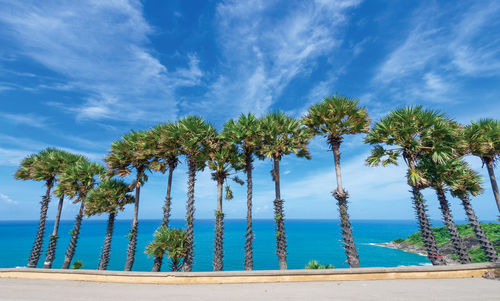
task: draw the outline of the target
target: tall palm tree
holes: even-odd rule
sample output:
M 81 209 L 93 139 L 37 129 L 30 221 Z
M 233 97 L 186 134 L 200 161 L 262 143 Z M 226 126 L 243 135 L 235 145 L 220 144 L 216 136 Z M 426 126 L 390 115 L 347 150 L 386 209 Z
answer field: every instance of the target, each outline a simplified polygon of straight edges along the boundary
M 438 249 L 431 227 L 421 189 L 427 186 L 425 179 L 419 175 L 416 166 L 423 156 L 430 156 L 435 163 L 442 163 L 453 157 L 457 148 L 456 125 L 451 126 L 454 122 L 439 112 L 424 109 L 420 106 L 410 106 L 394 110 L 375 124 L 364 142 L 375 146 L 366 161 L 370 166 L 397 164 L 400 157 L 408 167 L 407 180 L 411 190 L 413 203 L 424 243 L 427 252 L 427 256 L 433 265 L 444 265 L 445 262 Z
M 106 270 L 109 262 L 114 224 L 116 216 L 119 212 L 124 210 L 124 206 L 135 202 L 135 198 L 129 194 L 131 191 L 131 187 L 123 181 L 115 179 L 108 179 L 100 182 L 98 186 L 89 192 L 85 201 L 85 214 L 88 218 L 93 215 L 99 215 L 104 213 L 108 213 L 108 218 L 105 241 L 101 253 L 98 270 Z
M 164 213 L 161 226 L 168 227 L 171 209 L 171 193 L 173 173 L 179 162 L 180 150 L 179 139 L 178 141 L 179 128 L 177 124 L 169 122 L 162 124 L 156 126 L 150 133 L 153 140 L 152 145 L 154 145 L 153 152 L 153 161 L 151 165 L 151 168 L 157 171 L 164 173 L 168 167 L 168 177 L 167 190 L 163 209 Z
M 205 122 L 202 118 L 195 116 L 188 116 L 179 120 L 179 133 L 178 140 L 181 146 L 181 153 L 186 156 L 186 162 L 188 166 L 188 180 L 187 203 L 187 214 L 186 218 L 187 224 L 186 236 L 187 242 L 187 251 L 183 267 L 183 271 L 191 271 L 193 264 L 194 230 L 194 192 L 196 177 L 196 172 L 204 169 L 208 156 L 207 148 L 208 144 L 215 135 L 216 131 L 213 126 Z
M 345 135 L 352 135 L 362 133 L 366 133 L 369 131 L 370 119 L 365 108 L 359 106 L 357 100 L 337 95 L 335 95 L 309 108 L 308 114 L 303 119 L 303 123 L 309 127 L 317 135 L 321 135 L 325 137 L 333 153 L 336 175 L 337 187 L 333 193 L 339 209 L 345 251 L 350 267 L 360 267 L 359 258 L 353 237 L 350 220 L 349 219 L 347 202 L 348 194 L 344 189 L 342 183 L 340 160 L 340 146 Z
M 94 187 L 97 182 L 96 176 L 103 177 L 105 173 L 105 168 L 97 163 L 90 162 L 87 160 L 80 160 L 73 165 L 67 168 L 61 173 L 59 178 L 60 182 L 56 189 L 59 195 L 63 194 L 69 198 L 75 198 L 74 204 L 80 202 L 80 208 L 75 220 L 74 228 L 72 229 L 70 242 L 68 246 L 63 264 L 61 269 L 68 269 L 74 256 L 79 236 L 81 224 L 85 208 L 85 200 L 87 195 Z
M 462 264 L 471 263 L 471 259 L 468 253 L 467 247 L 462 239 L 459 235 L 458 230 L 453 220 L 449 202 L 446 197 L 446 190 L 447 192 L 446 182 L 448 178 L 457 178 L 456 169 L 458 159 L 449 160 L 442 164 L 436 164 L 431 158 L 425 157 L 416 166 L 417 171 L 428 181 L 430 187 L 432 187 L 436 192 L 444 222 L 448 230 L 453 248 L 459 259 Z
M 44 268 L 51 269 L 55 256 L 58 237 L 58 232 L 62 210 L 64 198 L 64 193 L 58 194 L 58 190 L 56 188 L 55 192 L 55 196 L 59 197 L 59 201 L 55 220 L 52 234 L 50 237 L 49 245 L 47 250 L 46 257 L 44 264 Z M 61 151 L 59 154 L 60 157 L 59 162 L 59 174 L 66 168 L 73 165 L 80 160 L 84 160 L 84 156 L 72 154 L 67 152 Z
M 493 245 L 484 232 L 474 211 L 469 196 L 476 196 L 481 194 L 483 190 L 479 174 L 470 168 L 466 162 L 462 161 L 458 161 L 454 168 L 454 176 L 445 178 L 446 179 L 446 183 L 450 188 L 452 196 L 459 198 L 462 202 L 465 211 L 470 224 L 475 234 L 479 241 L 480 246 L 483 250 L 486 256 L 490 262 L 495 262 L 499 260 L 499 257 Z
M 262 134 L 259 128 L 259 121 L 254 114 L 250 113 L 246 115 L 242 114 L 236 122 L 232 119 L 226 122 L 223 129 L 222 134 L 227 139 L 241 146 L 243 160 L 242 164 L 247 177 L 247 225 L 245 247 L 245 255 L 244 266 L 245 270 L 253 270 L 253 239 L 252 216 L 252 206 L 253 184 L 252 174 L 253 168 L 253 159 L 254 155 L 258 150 L 262 142 Z
M 494 171 L 495 162 L 500 158 L 500 121 L 491 119 L 482 119 L 478 122 L 473 122 L 465 128 L 465 136 L 469 146 L 470 152 L 474 155 L 480 157 L 483 163 L 487 168 L 491 184 L 498 209 L 500 213 L 500 194 Z
M 121 140 L 113 142 L 108 155 L 106 156 L 105 161 L 111 173 L 124 177 L 131 174 L 134 169 L 136 173 L 135 180 L 132 185 L 135 190 L 134 214 L 129 236 L 129 242 L 125 267 L 125 271 L 130 271 L 134 264 L 137 241 L 138 229 L 138 217 L 140 194 L 140 187 L 147 181 L 148 177 L 146 173 L 150 168 L 154 147 L 151 146 L 148 132 L 141 132 L 131 131 L 128 135 L 122 136 Z
M 262 144 L 258 154 L 270 158 L 273 162 L 273 168 L 271 171 L 272 178 L 275 184 L 275 192 L 274 209 L 276 229 L 276 252 L 278 257 L 280 271 L 288 268 L 286 259 L 287 253 L 287 247 L 285 230 L 283 200 L 281 199 L 280 186 L 280 180 L 279 163 L 283 156 L 294 153 L 299 157 L 305 157 L 310 160 L 308 145 L 312 133 L 297 120 L 281 112 L 271 113 L 263 117 L 261 121 L 261 132 L 263 136 Z
M 15 178 L 19 180 L 28 180 L 41 181 L 45 182 L 46 190 L 45 194 L 42 198 L 41 204 L 40 219 L 37 233 L 28 261 L 28 268 L 36 268 L 40 255 L 43 244 L 47 212 L 50 200 L 50 193 L 56 180 L 56 176 L 60 170 L 59 160 L 63 157 L 60 156 L 60 150 L 53 148 L 47 148 L 37 153 L 26 157 L 21 163 L 19 168 L 15 173 Z
M 241 169 L 240 160 L 237 147 L 229 139 L 225 139 L 222 135 L 218 135 L 209 145 L 207 152 L 209 153 L 208 166 L 212 171 L 212 178 L 217 184 L 217 209 L 215 212 L 216 221 L 215 226 L 215 241 L 214 246 L 213 269 L 215 271 L 223 271 L 223 238 L 224 216 L 222 207 L 223 191 L 223 186 L 232 170 L 236 170 Z M 228 185 L 226 187 L 226 199 L 232 199 L 232 193 Z

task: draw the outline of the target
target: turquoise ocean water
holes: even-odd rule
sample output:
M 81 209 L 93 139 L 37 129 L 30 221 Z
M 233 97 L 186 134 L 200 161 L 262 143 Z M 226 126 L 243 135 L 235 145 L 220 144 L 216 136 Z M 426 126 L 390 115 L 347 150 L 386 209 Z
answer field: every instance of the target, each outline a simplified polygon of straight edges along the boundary
M 315 259 L 322 263 L 332 264 L 337 268 L 348 267 L 342 246 L 339 223 L 335 220 L 286 220 L 286 228 L 288 243 L 288 269 L 302 269 L 310 260 Z M 389 221 L 353 220 L 353 229 L 362 267 L 392 267 L 402 265 L 424 265 L 429 263 L 426 257 L 397 250 L 372 245 L 372 243 L 388 242 L 399 237 L 405 237 L 417 231 L 416 221 Z M 38 221 L 0 221 L 0 268 L 25 266 L 37 229 Z M 74 260 L 83 260 L 83 268 L 96 269 L 106 229 L 106 221 L 83 220 L 80 237 Z M 277 257 L 275 253 L 275 237 L 273 220 L 254 220 L 254 270 L 278 269 Z M 224 270 L 243 270 L 246 220 L 226 220 L 224 242 Z M 195 271 L 212 271 L 214 228 L 214 220 L 195 220 Z M 128 241 L 126 237 L 132 222 L 120 220 L 116 221 L 109 269 L 122 271 L 125 261 Z M 151 269 L 153 260 L 144 253 L 145 246 L 151 241 L 153 232 L 160 224 L 160 220 L 145 220 L 140 222 L 138 246 L 133 271 L 147 271 Z M 69 232 L 73 226 L 73 221 L 61 221 L 56 258 L 53 268 L 61 267 L 70 236 Z M 45 244 L 39 265 L 43 265 L 46 247 L 52 230 L 53 222 L 47 223 Z M 184 227 L 186 223 L 182 220 L 172 220 L 171 226 Z M 168 260 L 163 267 L 163 271 L 168 271 Z M 442 224 L 438 222 L 433 223 L 437 226 Z

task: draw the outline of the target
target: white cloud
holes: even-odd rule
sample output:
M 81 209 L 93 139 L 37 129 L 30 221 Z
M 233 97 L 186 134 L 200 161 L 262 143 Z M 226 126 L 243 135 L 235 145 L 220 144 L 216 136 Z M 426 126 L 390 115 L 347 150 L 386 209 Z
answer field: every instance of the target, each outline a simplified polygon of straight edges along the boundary
M 389 92 L 398 102 L 402 100 L 406 102 L 449 102 L 460 95 L 461 81 L 464 77 L 483 77 L 500 76 L 500 39 L 491 36 L 492 31 L 500 25 L 500 21 L 496 17 L 500 11 L 500 5 L 495 0 L 484 3 L 473 4 L 458 10 L 453 8 L 424 4 L 414 14 L 408 34 L 398 46 L 390 53 L 377 70 L 372 81 L 371 89 L 376 91 Z M 453 22 L 456 18 L 460 22 Z
M 192 110 L 202 109 L 207 113 L 216 112 L 220 114 L 219 108 L 223 106 L 226 113 L 231 117 L 241 112 L 252 111 L 259 115 L 265 113 L 277 99 L 294 78 L 309 74 L 316 66 L 316 59 L 327 54 L 333 49 L 340 46 L 341 42 L 339 28 L 346 22 L 348 10 L 356 6 L 360 1 L 327 1 L 305 2 L 293 5 L 282 12 L 283 17 L 270 17 L 277 8 L 283 9 L 282 3 L 277 1 L 226 1 L 217 5 L 217 40 L 222 50 L 222 72 L 210 85 L 204 100 Z
M 45 128 L 48 124 L 47 122 L 48 118 L 46 117 L 33 114 L 18 114 L 6 113 L 0 112 L 0 118 L 16 124 L 25 125 L 38 128 Z
M 100 153 L 91 151 L 87 151 L 70 147 L 61 146 L 61 144 L 53 145 L 48 143 L 26 138 L 15 137 L 6 135 L 0 133 L 0 140 L 4 142 L 5 147 L 0 147 L 0 166 L 16 166 L 27 156 L 33 153 L 39 152 L 39 151 L 48 147 L 56 147 L 62 150 L 82 155 L 94 161 L 99 161 L 103 159 L 105 153 Z M 75 138 L 75 141 L 86 141 L 85 139 L 81 139 Z M 68 140 L 73 141 L 73 137 L 68 137 Z M 62 136 L 60 139 L 64 139 Z
M 5 203 L 9 205 L 17 205 L 18 203 L 18 202 L 12 199 L 8 196 L 4 194 L 0 193 L 0 200 Z
M 0 147 L 0 165 L 5 166 L 17 166 L 22 160 L 24 158 L 30 154 L 31 152 L 27 150 L 17 149 L 11 149 Z
M 19 53 L 29 57 L 63 76 L 67 83 L 47 84 L 48 88 L 60 88 L 83 92 L 87 97 L 79 103 L 74 100 L 66 102 L 59 100 L 55 103 L 60 107 L 75 114 L 81 119 L 108 119 L 134 121 L 142 119 L 153 120 L 163 120 L 176 117 L 177 112 L 174 91 L 178 86 L 195 84 L 202 74 L 198 67 L 198 62 L 194 53 L 189 57 L 187 69 L 169 70 L 155 57 L 149 47 L 148 36 L 154 32 L 142 15 L 142 4 L 138 1 L 85 1 L 71 2 L 39 1 L 5 2 L 0 5 L 0 22 L 4 28 L 1 36 L 18 47 Z

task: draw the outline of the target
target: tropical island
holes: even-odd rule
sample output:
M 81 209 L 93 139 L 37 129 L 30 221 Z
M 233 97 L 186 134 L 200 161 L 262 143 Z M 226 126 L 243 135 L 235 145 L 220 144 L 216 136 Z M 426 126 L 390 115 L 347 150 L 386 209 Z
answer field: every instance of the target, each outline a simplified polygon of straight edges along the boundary
M 472 262 L 476 263 L 489 261 L 488 260 L 487 256 L 481 248 L 479 239 L 475 236 L 471 225 L 459 224 L 457 227 L 458 232 L 464 244 L 468 250 L 468 254 Z M 421 232 L 419 231 L 406 238 L 399 238 L 387 243 L 376 243 L 375 245 L 397 249 L 412 253 L 420 254 L 425 256 L 425 249 Z M 459 264 L 459 258 L 454 249 L 450 237 L 449 233 L 445 227 L 433 227 L 432 231 L 436 239 L 436 242 L 441 253 L 447 264 Z M 489 240 L 490 240 L 497 253 L 500 253 L 500 224 L 496 223 L 483 223 L 481 227 Z

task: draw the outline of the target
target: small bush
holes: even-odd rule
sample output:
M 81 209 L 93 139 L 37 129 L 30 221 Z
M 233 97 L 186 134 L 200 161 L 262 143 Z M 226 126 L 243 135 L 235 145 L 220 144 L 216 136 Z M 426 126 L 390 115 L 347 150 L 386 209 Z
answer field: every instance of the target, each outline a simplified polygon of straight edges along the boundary
M 312 260 L 304 267 L 307 269 L 333 269 L 334 267 L 333 265 L 329 264 L 319 264 L 316 260 Z
M 400 238 L 397 239 L 393 241 L 396 243 L 401 243 L 405 241 L 404 239 Z
M 83 262 L 79 260 L 78 260 L 74 262 L 72 266 L 72 269 L 81 269 L 83 265 Z

